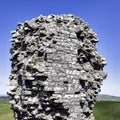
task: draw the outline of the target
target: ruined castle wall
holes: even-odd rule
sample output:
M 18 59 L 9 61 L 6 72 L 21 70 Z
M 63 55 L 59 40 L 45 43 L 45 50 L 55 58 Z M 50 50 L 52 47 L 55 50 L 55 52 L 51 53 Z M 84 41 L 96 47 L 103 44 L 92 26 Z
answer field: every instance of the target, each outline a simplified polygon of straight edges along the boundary
M 96 97 L 100 91 L 100 86 L 102 81 L 107 75 L 103 72 L 103 68 L 106 63 L 104 58 L 98 55 L 96 45 L 98 41 L 97 37 L 94 31 L 89 28 L 88 24 L 81 19 L 72 15 L 62 15 L 58 16 L 54 15 L 46 16 L 40 16 L 24 23 L 18 23 L 18 28 L 14 31 L 12 31 L 12 35 L 11 43 L 12 41 L 11 56 L 12 66 L 10 78 L 10 92 L 8 93 L 11 97 L 12 108 L 14 112 L 15 120 L 94 120 L 93 113 L 93 109 L 96 99 Z

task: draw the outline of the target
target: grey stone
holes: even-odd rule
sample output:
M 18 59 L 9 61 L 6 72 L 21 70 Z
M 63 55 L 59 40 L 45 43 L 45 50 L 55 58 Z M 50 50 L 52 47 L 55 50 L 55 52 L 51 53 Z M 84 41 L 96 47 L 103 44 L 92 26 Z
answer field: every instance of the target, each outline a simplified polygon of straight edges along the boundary
M 70 14 L 68 15 L 58 15 L 40 16 L 24 23 L 18 23 L 18 28 L 10 33 L 13 35 L 11 41 L 12 42 L 11 55 L 12 66 L 10 78 L 10 90 L 8 93 L 11 97 L 11 101 L 12 107 L 14 114 L 16 120 L 94 120 L 93 112 L 93 108 L 95 103 L 96 97 L 100 91 L 101 82 L 106 78 L 107 74 L 103 70 L 103 68 L 106 63 L 105 59 L 97 53 L 96 43 L 99 41 L 96 34 L 93 30 L 89 28 L 89 25 L 79 18 Z

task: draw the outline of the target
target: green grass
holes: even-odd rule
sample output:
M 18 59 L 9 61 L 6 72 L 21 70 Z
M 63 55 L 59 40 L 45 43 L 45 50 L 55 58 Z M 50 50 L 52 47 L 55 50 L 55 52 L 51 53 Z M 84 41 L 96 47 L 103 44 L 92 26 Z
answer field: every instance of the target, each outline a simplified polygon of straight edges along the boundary
M 97 101 L 97 103 L 94 108 L 94 112 L 95 120 L 120 120 L 120 101 Z
M 13 118 L 13 114 L 10 108 L 11 107 L 9 103 L 2 101 L 0 101 L 0 120 L 15 120 Z
M 94 112 L 95 120 L 120 120 L 120 101 L 97 101 L 97 102 L 94 108 Z M 0 101 L 0 120 L 14 120 L 12 111 L 10 109 L 10 104 L 6 102 Z

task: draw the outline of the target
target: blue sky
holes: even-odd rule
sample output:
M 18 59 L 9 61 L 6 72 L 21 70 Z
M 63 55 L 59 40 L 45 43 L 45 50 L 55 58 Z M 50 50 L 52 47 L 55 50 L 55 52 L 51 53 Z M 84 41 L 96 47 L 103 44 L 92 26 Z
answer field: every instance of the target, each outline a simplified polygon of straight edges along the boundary
M 11 31 L 17 28 L 17 23 L 20 22 L 24 22 L 27 20 L 29 20 L 42 14 L 46 16 L 50 14 L 72 14 L 79 17 L 84 19 L 85 21 L 89 23 L 91 29 L 92 28 L 97 34 L 99 39 L 99 43 L 97 45 L 99 54 L 103 55 L 106 59 L 108 64 L 107 65 L 104 70 L 108 73 L 108 76 L 106 80 L 104 80 L 101 93 L 113 95 L 120 96 L 120 86 L 119 88 L 120 82 L 120 50 L 120 18 L 120 0 L 50 0 L 0 0 L 0 53 L 0 95 L 5 94 L 8 89 L 9 89 L 7 85 L 9 84 L 10 64 L 11 64 L 9 60 L 10 56 L 9 50 L 11 46 L 10 40 L 11 38 L 10 30 Z

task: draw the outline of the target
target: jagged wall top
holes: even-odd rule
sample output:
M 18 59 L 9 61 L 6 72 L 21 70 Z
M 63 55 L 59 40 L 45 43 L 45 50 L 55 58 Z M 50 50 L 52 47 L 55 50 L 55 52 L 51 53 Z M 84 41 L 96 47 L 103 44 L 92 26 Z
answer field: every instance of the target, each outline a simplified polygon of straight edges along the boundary
M 90 56 L 93 58 L 95 57 L 94 61 L 91 61 L 91 62 L 93 66 L 95 69 L 99 69 L 103 67 L 106 63 L 105 59 L 102 57 L 98 55 L 97 56 L 96 42 L 98 42 L 98 39 L 96 34 L 93 30 L 89 28 L 88 24 L 86 23 L 81 19 L 70 14 L 71 15 L 63 15 L 59 16 L 53 15 L 49 15 L 48 17 L 42 16 L 35 18 L 29 21 L 26 21 L 23 25 L 22 23 L 18 23 L 19 28 L 14 31 L 10 32 L 13 34 L 13 38 L 11 41 L 16 43 L 21 42 L 21 46 L 23 43 L 23 45 L 28 43 L 32 41 L 32 40 L 28 40 L 34 35 L 37 39 L 38 35 L 40 37 L 46 37 L 46 39 L 41 41 L 44 46 L 45 43 L 45 46 L 49 44 L 49 43 L 52 38 L 52 36 L 58 33 L 61 33 L 61 35 L 64 35 L 63 30 L 63 28 L 66 32 L 66 35 L 68 35 L 71 37 L 78 38 L 80 42 L 78 45 L 85 51 L 90 51 L 87 53 L 92 55 Z M 23 42 L 25 38 L 22 38 L 27 36 L 29 35 L 25 41 L 25 43 Z M 34 41 L 35 39 L 33 40 L 35 44 L 38 41 Z M 87 55 L 83 57 L 86 57 L 87 59 Z M 97 68 L 94 67 L 99 67 Z M 33 32 L 30 32 L 31 31 Z

